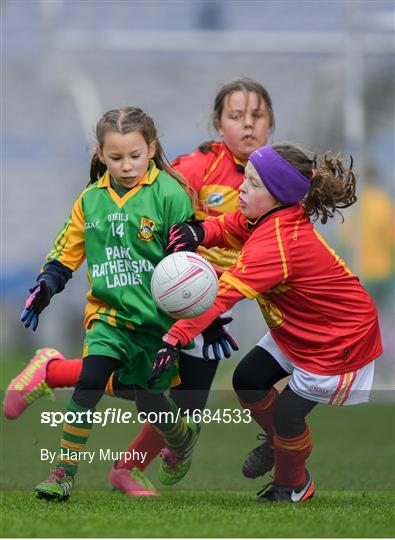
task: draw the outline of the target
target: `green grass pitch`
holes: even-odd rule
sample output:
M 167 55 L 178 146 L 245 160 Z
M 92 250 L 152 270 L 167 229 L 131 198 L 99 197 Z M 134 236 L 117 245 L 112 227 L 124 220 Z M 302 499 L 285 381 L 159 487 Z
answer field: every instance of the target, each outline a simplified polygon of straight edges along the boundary
M 9 537 L 206 537 L 391 537 L 394 533 L 393 510 L 395 501 L 393 494 L 386 492 L 323 491 L 310 501 L 303 504 L 290 506 L 286 505 L 264 507 L 253 504 L 253 493 L 236 491 L 180 491 L 172 493 L 167 492 L 157 498 L 132 498 L 109 492 L 79 491 L 66 503 L 54 503 L 37 500 L 29 493 L 16 491 L 3 494 L 2 523 L 3 535 Z
M 308 418 L 315 448 L 307 464 L 317 487 L 315 498 L 302 504 L 261 506 L 255 503 L 255 494 L 270 478 L 251 480 L 243 478 L 240 471 L 242 462 L 249 450 L 257 444 L 255 437 L 259 431 L 254 424 L 236 425 L 210 423 L 203 426 L 191 469 L 183 481 L 171 488 L 160 489 L 160 498 L 134 498 L 110 491 L 106 478 L 112 462 L 100 461 L 81 464 L 72 498 L 65 503 L 49 502 L 36 499 L 31 489 L 48 475 L 48 464 L 40 461 L 39 449 L 46 446 L 56 450 L 61 429 L 40 425 L 40 411 L 45 410 L 62 411 L 70 391 L 59 391 L 55 403 L 41 399 L 32 405 L 18 421 L 1 421 L 2 442 L 0 468 L 1 486 L 0 532 L 2 537 L 237 537 L 391 537 L 395 536 L 394 508 L 395 504 L 394 419 L 394 404 L 377 398 L 367 405 L 341 408 L 317 407 Z M 105 428 L 95 426 L 87 449 L 109 448 L 123 450 L 139 426 L 111 425 Z M 232 392 L 212 392 L 208 406 L 213 410 L 224 407 L 239 408 Z M 115 407 L 135 411 L 127 401 L 105 398 L 98 408 Z M 217 379 L 217 387 L 224 387 L 224 381 L 230 378 L 231 365 L 224 363 Z M 5 381 L 14 375 L 24 363 L 5 362 Z M 148 470 L 148 476 L 158 488 L 156 459 Z

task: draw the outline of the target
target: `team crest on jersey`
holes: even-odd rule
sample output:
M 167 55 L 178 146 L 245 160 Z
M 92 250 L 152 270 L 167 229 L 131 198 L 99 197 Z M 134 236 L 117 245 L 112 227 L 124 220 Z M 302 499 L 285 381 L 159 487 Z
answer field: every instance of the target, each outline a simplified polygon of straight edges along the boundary
M 220 206 L 224 201 L 224 195 L 221 193 L 211 193 L 206 199 L 203 203 L 207 206 L 214 207 Z
M 149 242 L 153 240 L 153 238 L 154 240 L 153 233 L 156 223 L 155 221 L 149 218 L 145 217 L 141 217 L 140 225 L 140 229 L 138 235 L 137 235 L 141 240 L 145 242 Z

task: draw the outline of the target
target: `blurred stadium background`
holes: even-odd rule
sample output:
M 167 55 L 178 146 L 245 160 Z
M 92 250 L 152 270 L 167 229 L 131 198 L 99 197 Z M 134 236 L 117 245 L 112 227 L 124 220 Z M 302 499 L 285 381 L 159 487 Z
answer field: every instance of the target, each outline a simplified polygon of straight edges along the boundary
M 289 140 L 311 150 L 353 154 L 359 175 L 358 204 L 345 212 L 346 221 L 342 226 L 339 219 L 321 231 L 367 286 L 379 308 L 385 352 L 376 369 L 376 389 L 392 389 L 394 385 L 394 281 L 393 257 L 394 237 L 393 202 L 394 157 L 394 23 L 393 2 L 384 0 L 238 1 L 196 0 L 169 1 L 97 0 L 2 0 L 2 218 L 1 279 L 2 301 L 2 358 L 29 358 L 34 349 L 48 344 L 71 356 L 80 355 L 82 340 L 82 315 L 87 284 L 84 270 L 76 274 L 64 294 L 54 299 L 50 310 L 42 315 L 38 333 L 24 330 L 18 319 L 26 293 L 33 282 L 54 237 L 68 215 L 74 200 L 87 183 L 95 122 L 108 109 L 124 105 L 138 105 L 154 117 L 169 160 L 193 149 L 201 142 L 216 135 L 207 128 L 215 94 L 223 83 L 238 76 L 253 76 L 267 87 L 273 100 L 277 126 L 272 141 Z M 254 305 L 246 300 L 238 306 L 233 330 L 245 352 L 264 333 L 263 322 Z M 227 387 L 229 377 L 223 376 L 216 385 Z M 237 357 L 226 365 L 234 367 Z M 10 381 L 3 379 L 3 390 Z

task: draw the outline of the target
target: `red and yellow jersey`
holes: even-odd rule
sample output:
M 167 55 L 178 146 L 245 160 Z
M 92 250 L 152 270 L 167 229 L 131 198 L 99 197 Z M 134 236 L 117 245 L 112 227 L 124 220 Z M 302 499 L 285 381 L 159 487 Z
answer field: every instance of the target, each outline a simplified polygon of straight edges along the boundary
M 195 215 L 197 219 L 205 219 L 210 216 L 218 216 L 224 213 L 236 211 L 238 207 L 239 187 L 243 180 L 245 163 L 238 160 L 230 151 L 223 142 L 213 142 L 210 150 L 207 154 L 197 150 L 190 154 L 179 157 L 172 162 L 172 167 L 183 175 L 198 194 L 198 208 Z M 213 265 L 219 274 L 232 265 L 237 258 L 238 254 L 234 249 L 214 247 L 210 249 L 202 246 L 197 251 Z
M 230 245 L 236 241 L 244 243 L 238 260 L 220 279 L 220 293 L 213 307 L 205 314 L 190 321 L 178 321 L 168 332 L 184 340 L 203 328 L 198 328 L 243 297 L 257 300 L 274 340 L 291 361 L 312 373 L 330 375 L 345 373 L 359 369 L 381 354 L 382 350 L 377 311 L 370 297 L 357 278 L 329 246 L 313 226 L 300 204 L 271 212 L 255 226 L 251 227 L 239 211 L 204 222 L 205 245 Z

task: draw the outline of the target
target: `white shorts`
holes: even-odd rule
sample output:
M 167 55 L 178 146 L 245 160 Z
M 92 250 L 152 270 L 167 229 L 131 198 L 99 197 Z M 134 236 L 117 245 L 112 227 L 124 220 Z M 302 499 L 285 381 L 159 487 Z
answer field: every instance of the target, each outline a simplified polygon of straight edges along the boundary
M 200 334 L 194 338 L 194 346 L 190 348 L 183 348 L 182 351 L 187 354 L 191 356 L 199 358 L 203 358 L 203 354 L 202 350 L 203 346 L 203 336 Z M 212 346 L 209 349 L 209 356 L 210 360 L 215 360 L 215 357 L 212 351 Z M 227 317 L 231 316 L 232 310 L 228 310 L 228 311 L 222 314 L 221 317 Z M 229 332 L 229 324 L 224 327 Z
M 325 376 L 311 373 L 294 364 L 281 350 L 275 342 L 269 331 L 261 339 L 256 345 L 268 351 L 276 360 L 285 371 L 292 374 L 288 384 L 295 393 L 300 396 L 313 401 L 324 403 L 331 405 L 350 405 L 367 402 L 369 401 L 374 372 L 374 361 L 355 371 L 338 375 Z

